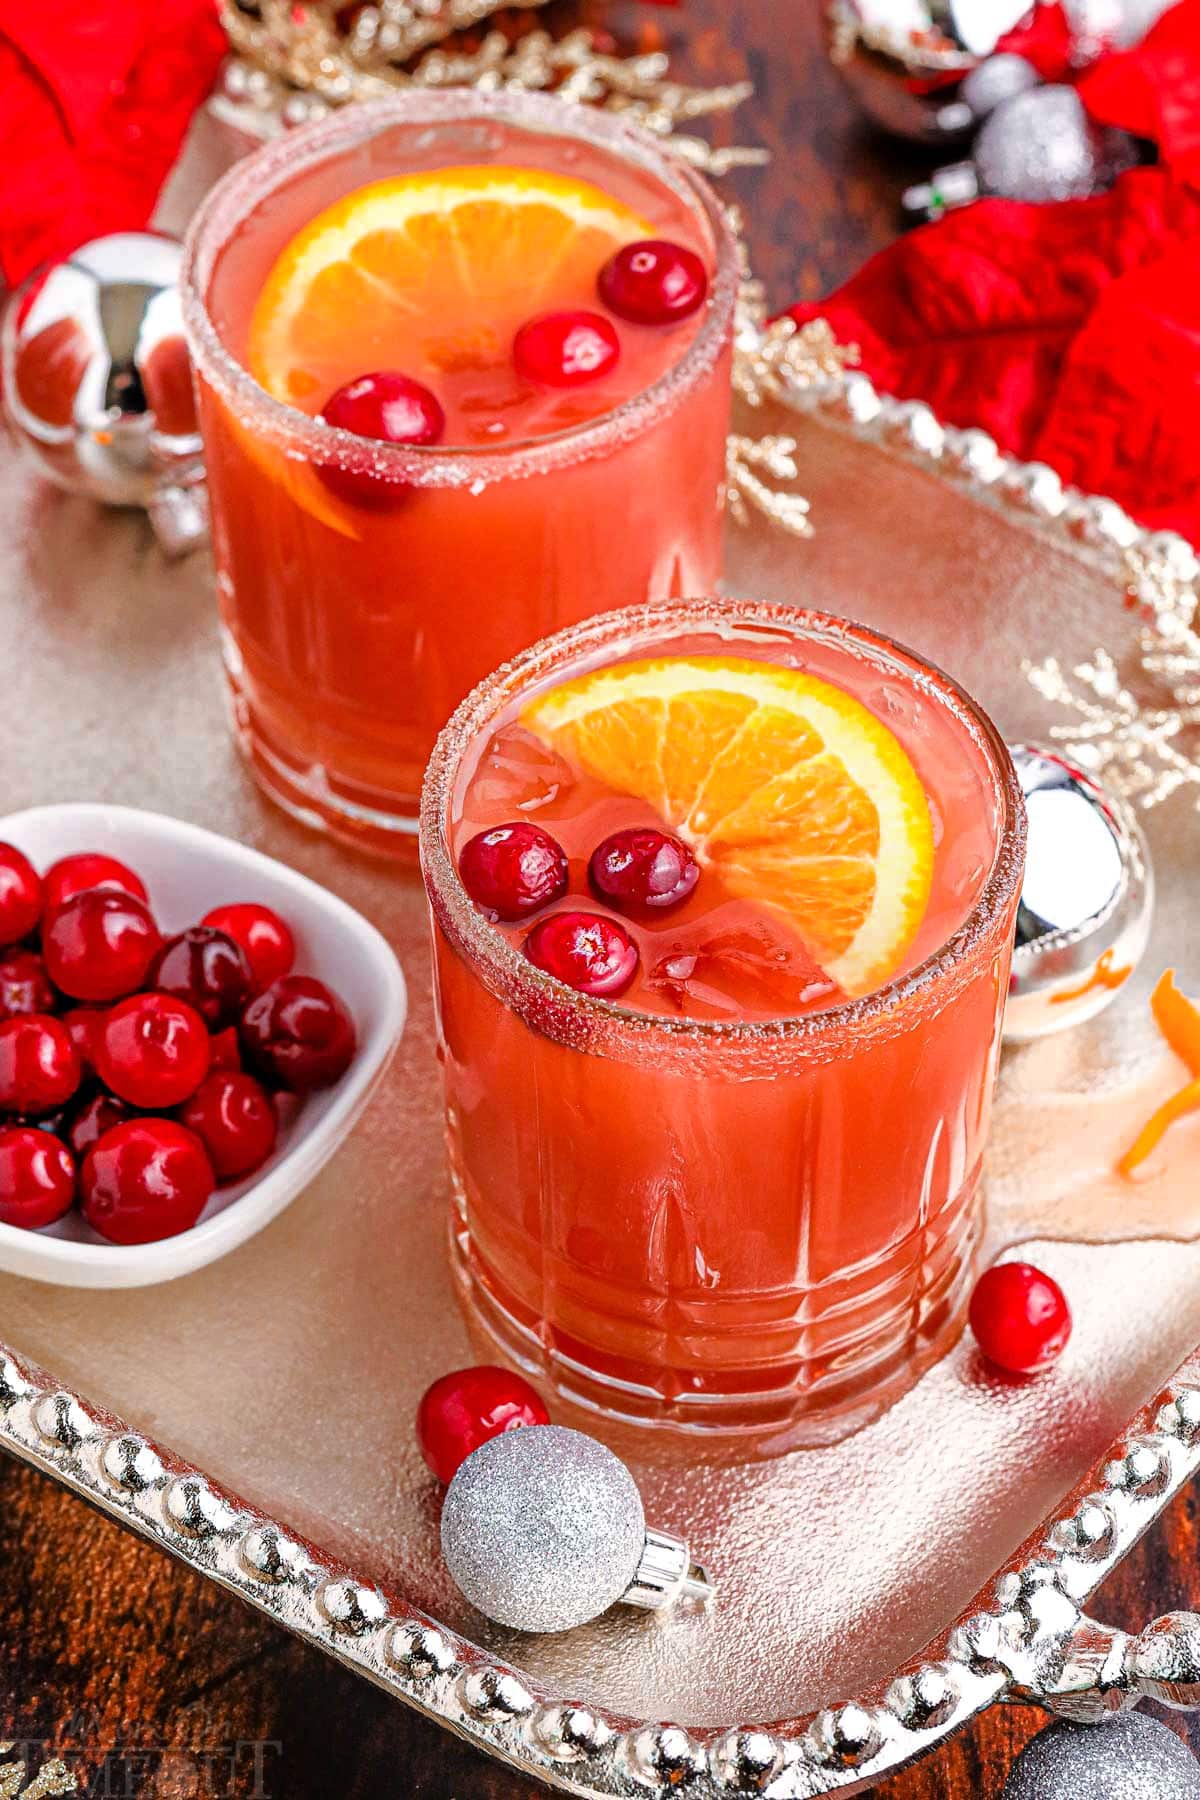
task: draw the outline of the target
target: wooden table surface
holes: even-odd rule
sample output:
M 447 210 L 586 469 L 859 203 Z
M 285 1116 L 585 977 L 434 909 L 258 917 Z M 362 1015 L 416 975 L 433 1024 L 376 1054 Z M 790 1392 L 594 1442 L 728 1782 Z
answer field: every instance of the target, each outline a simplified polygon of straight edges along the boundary
M 521 1800 L 544 1793 L 341 1670 L 24 1468 L 0 1459 L 0 1736 L 32 1745 L 31 1759 L 65 1753 L 89 1794 L 111 1796 L 244 1796 L 318 1800 L 419 1796 L 423 1800 Z M 827 292 L 896 234 L 898 191 L 929 165 L 924 154 L 872 134 L 859 118 L 820 50 L 816 0 L 686 0 L 678 7 L 657 7 L 630 0 L 556 0 L 543 18 L 557 29 L 576 18 L 580 4 L 627 42 L 670 47 L 677 73 L 708 83 L 750 77 L 757 91 L 732 123 L 718 123 L 719 141 L 761 142 L 773 153 L 769 169 L 743 172 L 728 181 L 746 203 L 757 264 L 774 304 Z M 1098 1611 L 1115 1624 L 1134 1627 L 1174 1607 L 1200 1607 L 1197 1499 L 1185 1492 L 1110 1582 Z M 961 1800 L 998 1795 L 1012 1757 L 1040 1720 L 1027 1709 L 997 1708 L 922 1765 L 881 1785 L 880 1800 Z M 1200 1725 L 1174 1720 L 1200 1750 Z

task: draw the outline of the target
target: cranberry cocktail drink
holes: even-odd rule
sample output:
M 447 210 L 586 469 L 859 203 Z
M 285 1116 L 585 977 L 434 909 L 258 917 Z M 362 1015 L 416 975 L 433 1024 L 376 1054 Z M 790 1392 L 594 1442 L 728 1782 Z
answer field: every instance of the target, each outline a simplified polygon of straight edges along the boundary
M 876 1412 L 944 1351 L 961 1327 L 979 1229 L 979 1187 L 1023 859 L 1024 813 L 1013 765 L 990 723 L 947 677 L 867 629 L 799 611 L 739 602 L 685 602 L 609 615 L 542 643 L 474 692 L 442 735 L 425 785 L 421 846 L 433 917 L 454 1207 L 453 1253 L 466 1305 L 483 1332 L 566 1395 L 609 1414 L 693 1430 L 753 1431 L 783 1442 L 820 1439 Z
M 212 506 L 223 645 L 238 737 L 261 783 L 291 811 L 381 849 L 398 848 L 413 831 L 421 776 L 437 731 L 476 680 L 544 633 L 615 604 L 709 587 L 720 573 L 720 512 L 737 255 L 720 208 L 706 186 L 641 133 L 609 116 L 534 95 L 485 95 L 462 89 L 410 95 L 347 110 L 240 163 L 205 202 L 190 235 L 184 278 L 185 315 L 196 368 Z

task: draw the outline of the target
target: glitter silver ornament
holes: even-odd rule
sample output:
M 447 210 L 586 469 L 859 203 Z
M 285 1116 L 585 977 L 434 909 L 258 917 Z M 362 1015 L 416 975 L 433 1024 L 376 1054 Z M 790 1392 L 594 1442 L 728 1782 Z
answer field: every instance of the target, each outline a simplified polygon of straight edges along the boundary
M 1200 1800 L 1200 1766 L 1185 1744 L 1165 1726 L 1134 1711 L 1117 1715 L 1094 1725 L 1079 1725 L 1063 1721 L 1048 1728 L 1029 1743 L 1011 1770 L 1001 1800 Z
M 711 1587 L 681 1540 L 647 1528 L 641 1498 L 629 1470 L 609 1449 L 583 1433 L 559 1426 L 529 1426 L 489 1440 L 462 1462 L 446 1493 L 441 1522 L 442 1551 L 450 1573 L 470 1603 L 496 1622 L 531 1632 L 564 1631 L 596 1617 L 618 1601 L 652 1610 L 668 1605 L 685 1593 L 701 1601 L 711 1597 Z
M 825 19 L 828 54 L 864 112 L 883 128 L 910 140 L 934 145 L 958 142 L 971 130 L 979 115 L 958 105 L 952 84 L 970 75 L 982 59 L 991 57 L 1001 39 L 1030 11 L 1029 0 L 826 0 Z
M 1087 196 L 1099 186 L 1104 165 L 1102 132 L 1090 121 L 1078 93 L 1071 86 L 1052 84 L 1016 96 L 988 115 L 974 145 L 974 159 L 982 191 L 1023 201 L 1054 201 Z
M 1153 916 L 1154 882 L 1148 847 L 1132 810 L 1059 752 L 1019 744 L 1011 748 L 1026 800 L 1029 825 L 1027 856 L 1005 1026 L 1005 1038 L 1019 1043 L 1082 1024 L 1114 1001 L 1146 951 Z
M 201 541 L 208 529 L 199 438 L 177 284 L 182 250 L 176 240 L 154 232 L 128 232 L 97 239 L 26 280 L 8 300 L 1 329 L 4 407 L 13 432 L 45 473 L 59 485 L 111 505 L 146 507 L 162 546 L 175 555 Z
M 933 218 L 985 195 L 1038 203 L 1085 197 L 1100 191 L 1139 159 L 1135 144 L 1126 133 L 1098 128 L 1089 118 L 1074 87 L 1054 84 L 1034 87 L 999 104 L 984 120 L 973 145 L 972 159 L 936 170 L 929 180 L 908 188 L 901 197 L 904 211 Z
M 987 58 L 968 74 L 960 86 L 958 98 L 941 107 L 938 117 L 947 132 L 967 132 L 1006 101 L 1039 85 L 1041 79 L 1036 70 L 1024 57 L 1009 53 L 999 53 Z

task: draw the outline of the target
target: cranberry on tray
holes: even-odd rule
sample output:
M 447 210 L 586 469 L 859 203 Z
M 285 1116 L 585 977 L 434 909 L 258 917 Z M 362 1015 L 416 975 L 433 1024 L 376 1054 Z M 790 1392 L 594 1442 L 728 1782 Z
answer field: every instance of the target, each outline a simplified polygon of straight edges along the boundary
M 356 1051 L 356 1029 L 342 1002 L 323 982 L 308 976 L 289 976 L 276 982 L 247 1006 L 240 1025 L 240 1038 L 246 1062 L 265 1082 L 299 1093 L 328 1086 L 345 1073 Z
M 549 1424 L 549 1414 L 537 1391 L 519 1374 L 498 1366 L 480 1365 L 451 1372 L 435 1381 L 425 1392 L 418 1406 L 417 1433 L 423 1459 L 438 1480 L 448 1485 L 467 1456 L 491 1438 L 516 1428 Z
M 991 1266 L 978 1280 L 969 1305 L 969 1325 L 983 1355 L 998 1368 L 1014 1374 L 1027 1375 L 1044 1372 L 1060 1357 L 1070 1338 L 1073 1318 L 1059 1283 L 1029 1263 L 1009 1262 Z
M 175 1121 L 156 1117 L 133 1119 L 115 1126 L 101 1137 L 86 1156 L 80 1176 L 81 1204 L 84 1218 L 102 1236 L 114 1243 L 125 1245 L 149 1243 L 180 1234 L 196 1224 L 216 1185 L 213 1170 L 197 1136 Z

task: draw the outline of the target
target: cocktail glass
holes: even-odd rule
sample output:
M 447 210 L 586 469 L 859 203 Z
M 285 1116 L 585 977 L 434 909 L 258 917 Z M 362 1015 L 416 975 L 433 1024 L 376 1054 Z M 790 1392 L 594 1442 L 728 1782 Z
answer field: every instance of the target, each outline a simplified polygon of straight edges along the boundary
M 470 687 L 500 662 L 547 632 L 616 604 L 709 588 L 720 574 L 720 498 L 730 399 L 729 361 L 738 258 L 727 220 L 707 185 L 642 132 L 612 116 L 539 95 L 461 90 L 415 93 L 349 109 L 264 149 L 236 166 L 206 199 L 189 234 L 183 279 L 184 311 L 195 366 L 211 498 L 222 644 L 237 738 L 263 788 L 296 815 L 381 850 L 398 850 L 413 837 L 421 775 L 438 730 Z M 711 274 L 705 309 L 676 361 L 613 411 L 553 434 L 492 445 L 417 447 L 357 438 L 270 396 L 245 367 L 249 320 L 269 269 L 301 226 L 345 194 L 387 177 L 484 162 L 544 170 L 592 183 L 702 254 Z M 370 480 L 404 499 L 396 506 L 355 505 L 317 475 L 320 468 Z
M 499 1350 L 575 1403 L 613 1418 L 693 1434 L 731 1434 L 777 1448 L 826 1440 L 877 1414 L 947 1350 L 961 1329 L 981 1227 L 980 1183 L 1023 864 L 1026 821 L 1017 776 L 994 726 L 948 676 L 870 629 L 807 612 L 753 603 L 698 601 L 627 610 L 571 628 L 537 646 L 474 690 L 441 735 L 427 775 L 422 808 L 422 860 L 432 913 L 453 1204 L 451 1250 L 459 1290 L 474 1327 Z M 927 792 L 937 848 L 928 910 L 908 961 L 875 992 L 777 1017 L 757 1006 L 727 1020 L 638 1006 L 637 990 L 616 1001 L 588 997 L 541 971 L 521 952 L 520 929 L 489 923 L 463 888 L 455 858 L 469 836 L 505 816 L 534 819 L 565 845 L 577 883 L 588 849 L 571 814 L 570 774 L 511 736 L 515 714 L 536 694 L 598 666 L 682 654 L 756 659 L 806 670 L 846 690 L 891 727 Z M 629 801 L 629 823 L 645 824 L 646 808 Z

